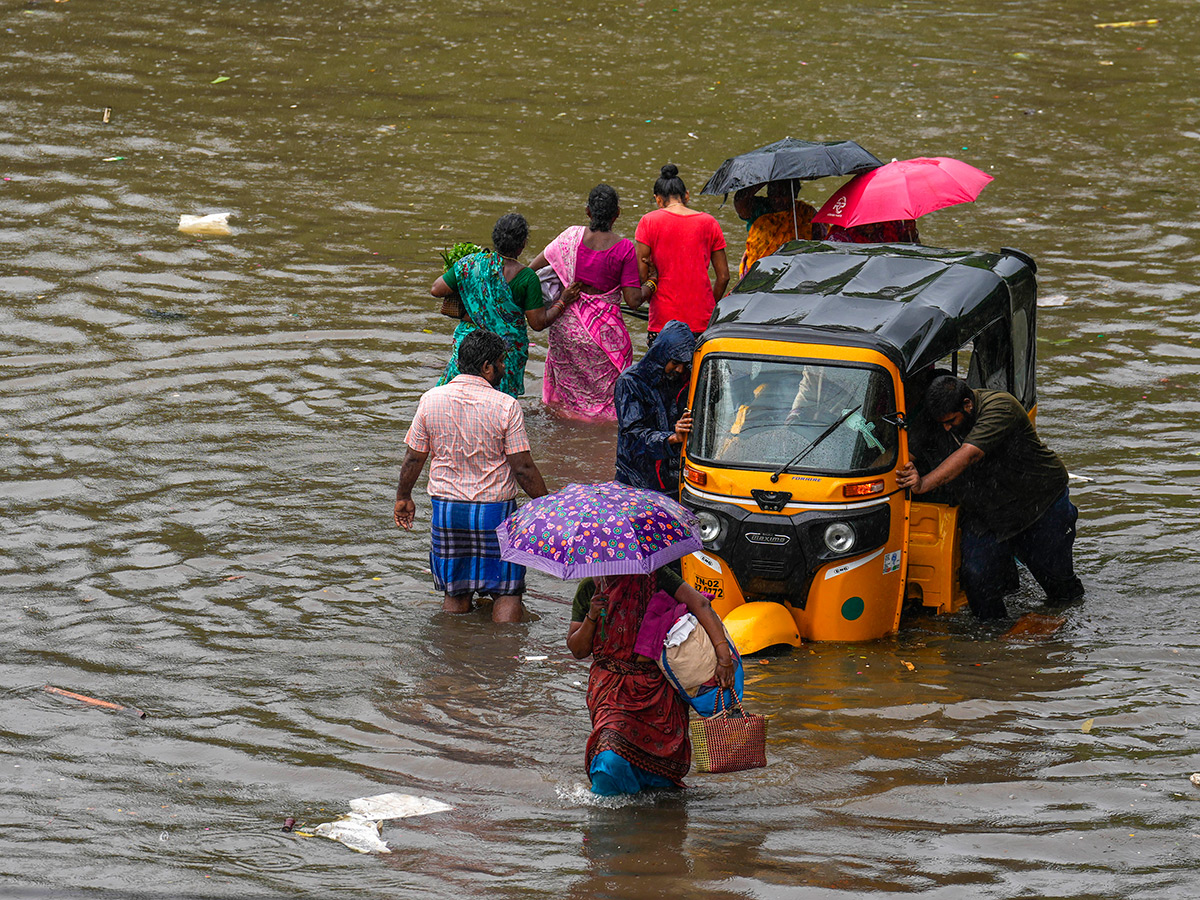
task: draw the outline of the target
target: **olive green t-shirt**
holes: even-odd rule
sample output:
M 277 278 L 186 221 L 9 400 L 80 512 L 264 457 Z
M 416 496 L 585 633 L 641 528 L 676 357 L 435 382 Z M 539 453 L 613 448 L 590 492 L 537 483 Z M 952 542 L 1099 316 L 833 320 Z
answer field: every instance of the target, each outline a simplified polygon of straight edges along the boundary
M 1006 540 L 1033 524 L 1057 499 L 1068 486 L 1067 470 L 1059 458 L 1040 439 L 1026 411 L 1014 396 L 1003 391 L 975 390 L 973 398 L 975 421 L 962 443 L 975 445 L 985 456 L 964 472 L 967 482 L 961 506 L 977 526 L 981 525 L 995 534 L 997 540 Z
M 582 622 L 590 607 L 590 603 L 596 591 L 596 586 L 593 578 L 587 578 L 580 582 L 573 600 L 571 622 Z M 671 569 L 663 567 L 657 570 L 655 574 L 657 589 L 662 590 L 673 596 L 684 583 L 681 577 Z
M 508 283 L 514 302 L 521 310 L 526 312 L 543 307 L 544 303 L 540 282 L 535 271 L 529 267 L 525 267 Z M 457 280 L 453 267 L 442 275 L 443 280 L 454 291 L 458 290 Z

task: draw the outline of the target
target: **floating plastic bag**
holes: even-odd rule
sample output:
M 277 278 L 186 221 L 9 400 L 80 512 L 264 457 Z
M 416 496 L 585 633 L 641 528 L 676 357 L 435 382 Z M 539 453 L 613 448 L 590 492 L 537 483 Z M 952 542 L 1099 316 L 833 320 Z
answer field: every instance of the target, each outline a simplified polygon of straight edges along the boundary
M 351 800 L 349 804 L 353 813 L 368 819 L 385 820 L 424 815 L 454 809 L 451 805 L 433 799 L 392 792 L 370 797 Z
M 394 792 L 354 799 L 349 802 L 352 812 L 332 822 L 319 824 L 312 833 L 343 843 L 355 851 L 363 853 L 391 853 L 387 843 L 380 838 L 381 821 L 429 814 L 454 809 L 451 805 L 432 799 Z
M 340 842 L 358 852 L 365 853 L 377 852 L 382 853 L 391 853 L 387 843 L 380 838 L 380 822 L 352 814 L 332 822 L 319 824 L 314 830 L 315 834 Z
M 226 212 L 201 216 L 187 215 L 181 215 L 178 231 L 194 234 L 228 235 L 232 233 L 227 219 L 231 214 Z

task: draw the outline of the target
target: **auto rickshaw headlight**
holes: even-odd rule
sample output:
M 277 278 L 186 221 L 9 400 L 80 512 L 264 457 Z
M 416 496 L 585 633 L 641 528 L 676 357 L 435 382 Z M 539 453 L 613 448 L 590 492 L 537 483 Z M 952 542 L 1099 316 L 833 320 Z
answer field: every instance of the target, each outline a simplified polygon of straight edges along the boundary
M 720 519 L 714 514 L 710 512 L 701 510 L 696 513 L 697 518 L 699 522 L 699 536 L 702 541 L 707 544 L 715 541 L 719 538 L 722 529 Z
M 856 542 L 856 535 L 852 526 L 844 522 L 835 522 L 827 526 L 824 532 L 824 541 L 827 547 L 831 552 L 841 554 L 852 550 Z

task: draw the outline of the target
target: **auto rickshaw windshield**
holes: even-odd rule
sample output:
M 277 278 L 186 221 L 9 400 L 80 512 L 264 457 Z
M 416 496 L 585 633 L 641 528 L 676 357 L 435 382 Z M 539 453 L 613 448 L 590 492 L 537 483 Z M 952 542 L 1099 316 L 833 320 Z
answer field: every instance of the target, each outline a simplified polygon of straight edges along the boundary
M 688 456 L 702 462 L 738 468 L 777 468 L 797 456 L 840 419 L 846 418 L 791 468 L 831 475 L 857 475 L 893 467 L 898 451 L 897 427 L 883 419 L 896 411 L 891 379 L 882 367 L 845 365 L 816 360 L 768 359 L 710 354 L 701 365 L 693 407 L 694 422 Z

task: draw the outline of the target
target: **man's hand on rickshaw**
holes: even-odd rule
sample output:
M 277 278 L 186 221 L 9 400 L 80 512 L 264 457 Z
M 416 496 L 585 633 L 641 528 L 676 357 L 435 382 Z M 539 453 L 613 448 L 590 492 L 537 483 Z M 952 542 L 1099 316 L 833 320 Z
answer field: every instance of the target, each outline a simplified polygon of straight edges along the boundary
M 675 426 L 674 433 L 668 438 L 668 442 L 675 445 L 682 444 L 686 436 L 690 433 L 692 425 L 692 415 L 690 409 L 685 409 Z
M 910 462 L 904 466 L 897 470 L 897 483 L 901 488 L 912 489 L 913 493 L 920 493 L 922 477 L 918 472 L 914 464 Z

